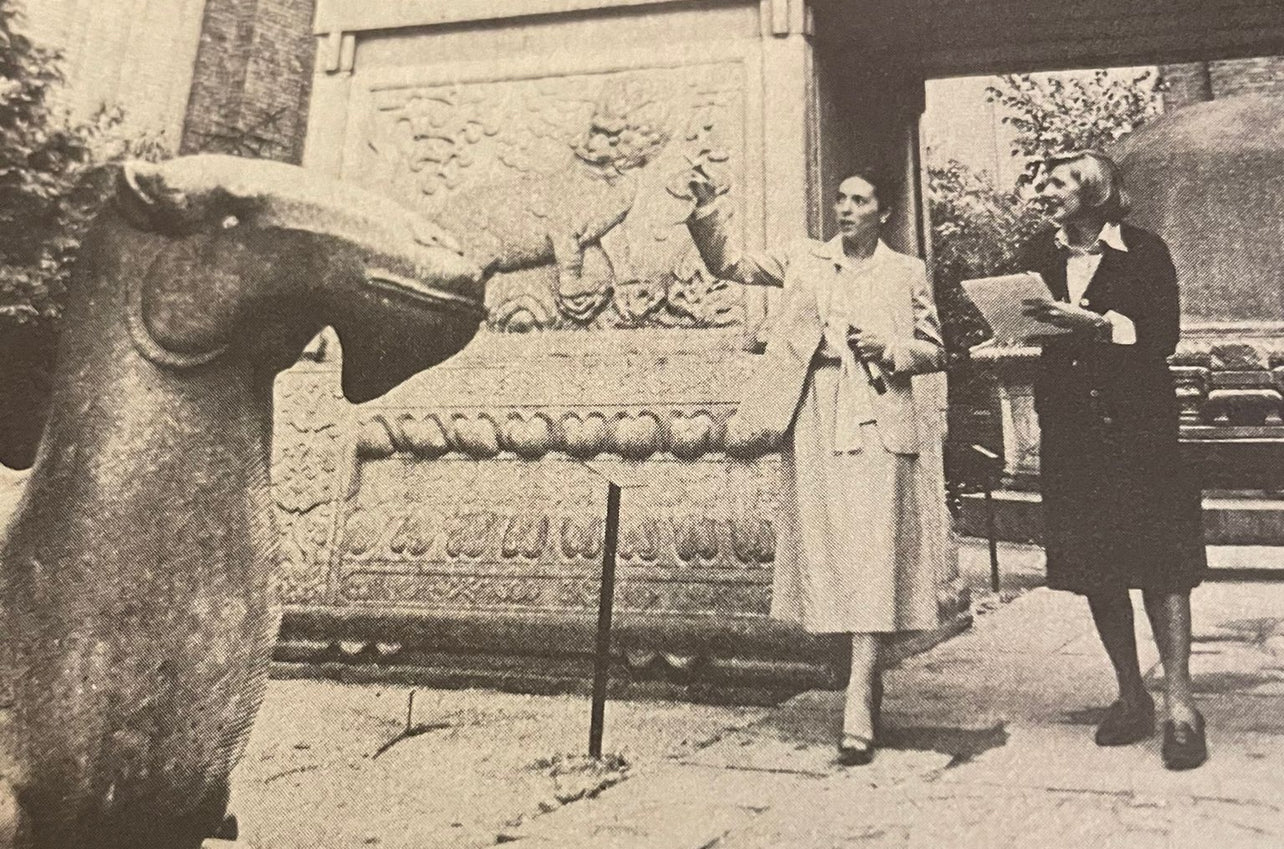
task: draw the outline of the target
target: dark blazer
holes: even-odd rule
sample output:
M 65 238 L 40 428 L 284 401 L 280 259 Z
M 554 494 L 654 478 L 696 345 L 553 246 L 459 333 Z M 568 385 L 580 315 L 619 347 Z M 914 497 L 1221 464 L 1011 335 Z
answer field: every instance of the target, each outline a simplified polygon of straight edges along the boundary
M 1114 311 L 1130 319 L 1136 328 L 1136 344 L 1126 345 L 1084 337 L 1055 337 L 1044 343 L 1034 387 L 1041 432 L 1040 471 L 1047 577 L 1049 587 L 1088 594 L 1130 587 L 1167 593 L 1184 592 L 1201 582 L 1206 565 L 1202 534 L 1199 482 L 1180 461 L 1178 406 L 1166 358 L 1175 351 L 1179 336 L 1180 308 L 1175 270 L 1165 243 L 1156 235 L 1125 224 L 1121 233 L 1126 252 L 1105 247 L 1102 260 L 1079 304 L 1101 314 Z M 1041 273 L 1054 297 L 1067 301 L 1066 259 L 1050 232 L 1039 235 L 1023 254 L 1023 268 Z
M 1121 229 L 1126 252 L 1105 246 L 1102 260 L 1079 305 L 1103 314 L 1112 310 L 1132 320 L 1138 337 L 1134 346 L 1081 338 L 1052 338 L 1044 344 L 1034 388 L 1036 407 L 1041 418 L 1080 419 L 1087 415 L 1108 426 L 1114 423 L 1143 425 L 1167 420 L 1175 423 L 1177 412 L 1175 393 L 1166 358 L 1175 352 L 1180 333 L 1180 308 L 1176 273 L 1167 246 L 1158 235 L 1125 223 Z M 1055 244 L 1053 230 L 1037 236 L 1020 256 L 1022 270 L 1040 272 L 1056 300 L 1068 301 L 1065 254 Z

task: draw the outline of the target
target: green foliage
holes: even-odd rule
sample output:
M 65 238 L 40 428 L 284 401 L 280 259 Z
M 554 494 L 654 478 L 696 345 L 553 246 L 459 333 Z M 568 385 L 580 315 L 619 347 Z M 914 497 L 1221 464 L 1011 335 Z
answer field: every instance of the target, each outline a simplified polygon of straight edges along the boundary
M 930 217 L 933 237 L 935 283 L 951 360 L 965 358 L 967 348 L 984 340 L 986 329 L 961 292 L 960 281 L 976 277 L 1014 271 L 1015 252 L 1044 224 L 1036 206 L 1024 199 L 1016 188 L 1005 191 L 997 189 L 987 172 L 978 172 L 955 160 L 950 160 L 943 165 L 929 166 L 927 175 Z
M 38 45 L 21 32 L 21 15 L 12 0 L 0 0 L 0 326 L 48 322 L 58 318 L 73 258 L 81 235 L 102 196 L 101 181 L 86 179 L 95 164 L 126 156 L 161 157 L 164 149 L 157 140 L 125 142 L 117 138 L 122 116 L 119 110 L 105 109 L 87 122 L 73 123 L 54 103 L 54 93 L 63 82 L 59 52 Z
M 1126 77 L 1099 68 L 1090 75 L 1007 75 L 999 78 L 999 84 L 987 88 L 988 99 L 1001 105 L 1007 113 L 1002 120 L 1016 131 L 1011 152 L 1029 160 L 1023 182 L 1031 181 L 1039 162 L 1053 154 L 1092 149 L 1103 150 L 1161 112 L 1161 88 L 1148 70 Z

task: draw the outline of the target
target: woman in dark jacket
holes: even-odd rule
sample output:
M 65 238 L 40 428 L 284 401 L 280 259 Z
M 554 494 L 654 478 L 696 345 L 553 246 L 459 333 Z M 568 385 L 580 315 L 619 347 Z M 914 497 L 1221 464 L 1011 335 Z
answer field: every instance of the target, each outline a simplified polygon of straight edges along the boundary
M 1042 274 L 1051 297 L 1027 302 L 1027 314 L 1069 333 L 1045 340 L 1034 389 L 1041 434 L 1041 462 L 1048 586 L 1085 595 L 1117 677 L 1120 693 L 1096 731 L 1096 743 L 1105 746 L 1132 744 L 1155 733 L 1155 707 L 1140 674 L 1129 589 L 1141 589 L 1165 671 L 1164 764 L 1171 769 L 1193 769 L 1206 759 L 1203 718 L 1194 705 L 1189 673 L 1191 635 L 1190 590 L 1200 582 L 1206 566 L 1200 519 L 1200 492 L 1181 465 L 1178 447 L 1178 407 L 1167 360 L 1178 343 L 1180 310 L 1175 270 L 1165 243 L 1157 235 L 1121 222 L 1128 209 L 1117 165 L 1102 153 L 1086 152 L 1051 159 L 1046 166 L 1042 195 L 1057 229 L 1038 236 L 1024 251 L 1022 267 Z

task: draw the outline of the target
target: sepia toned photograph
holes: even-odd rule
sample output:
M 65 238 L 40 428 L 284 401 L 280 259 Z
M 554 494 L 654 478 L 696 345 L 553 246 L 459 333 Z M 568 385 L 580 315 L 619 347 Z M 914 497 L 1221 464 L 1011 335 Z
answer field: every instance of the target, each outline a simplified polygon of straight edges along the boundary
M 1284 6 L 1267 0 L 0 0 L 0 849 L 842 849 L 1276 849 L 1284 844 Z

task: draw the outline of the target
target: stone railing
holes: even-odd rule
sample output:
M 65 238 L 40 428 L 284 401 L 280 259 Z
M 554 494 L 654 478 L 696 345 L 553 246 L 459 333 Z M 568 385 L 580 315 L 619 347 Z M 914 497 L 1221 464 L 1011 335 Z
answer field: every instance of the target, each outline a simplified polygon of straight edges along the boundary
M 1183 340 L 1170 364 L 1181 409 L 1182 439 L 1186 445 L 1207 447 L 1214 456 L 1205 466 L 1212 477 L 1211 483 L 1224 488 L 1259 488 L 1265 479 L 1254 472 L 1269 473 L 1272 469 L 1253 469 L 1260 450 L 1284 443 L 1284 338 L 1269 336 L 1236 341 L 1193 335 Z M 1038 348 L 983 348 L 974 353 L 974 361 L 997 372 L 1000 385 L 997 402 L 1003 427 L 1006 483 L 1016 488 L 1033 488 L 1037 482 L 1039 430 L 1033 407 L 1032 384 L 1038 356 Z M 1239 448 L 1245 459 L 1237 461 L 1222 449 Z

